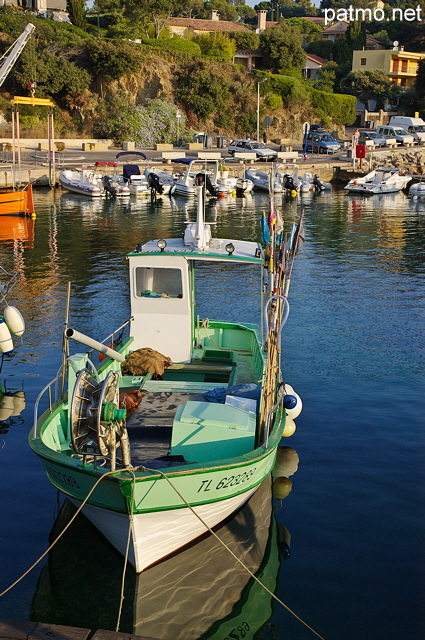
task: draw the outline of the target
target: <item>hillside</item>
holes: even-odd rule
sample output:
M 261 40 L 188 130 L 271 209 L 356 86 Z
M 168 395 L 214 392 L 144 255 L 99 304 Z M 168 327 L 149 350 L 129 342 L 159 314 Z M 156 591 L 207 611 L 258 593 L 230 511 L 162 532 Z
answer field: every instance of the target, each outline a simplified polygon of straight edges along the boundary
M 57 106 L 55 116 L 57 136 L 82 134 L 113 138 L 118 141 L 132 137 L 132 127 L 139 127 L 144 105 L 150 105 L 150 115 L 145 123 L 152 123 L 156 105 L 174 124 L 158 131 L 159 141 L 165 141 L 165 129 L 169 138 L 174 136 L 177 109 L 181 112 L 183 126 L 190 131 L 200 130 L 213 134 L 244 136 L 255 134 L 257 118 L 257 83 L 259 79 L 268 78 L 261 85 L 260 120 L 267 115 L 273 118 L 269 136 L 296 137 L 301 135 L 303 121 L 320 122 L 328 126 L 353 124 L 355 117 L 355 100 L 353 96 L 331 94 L 314 89 L 302 80 L 258 71 L 248 74 L 246 70 L 223 58 L 200 55 L 198 44 L 181 38 L 146 41 L 139 43 L 118 39 L 101 38 L 69 24 L 37 19 L 22 12 L 0 14 L 0 45 L 5 51 L 31 20 L 36 26 L 35 36 L 30 41 L 1 89 L 0 110 L 8 122 L 11 118 L 10 98 L 14 95 L 28 95 L 28 82 L 37 82 L 36 97 L 50 97 Z M 21 107 L 21 120 L 27 132 L 35 136 L 45 117 L 39 107 Z M 132 116 L 137 113 L 137 124 Z

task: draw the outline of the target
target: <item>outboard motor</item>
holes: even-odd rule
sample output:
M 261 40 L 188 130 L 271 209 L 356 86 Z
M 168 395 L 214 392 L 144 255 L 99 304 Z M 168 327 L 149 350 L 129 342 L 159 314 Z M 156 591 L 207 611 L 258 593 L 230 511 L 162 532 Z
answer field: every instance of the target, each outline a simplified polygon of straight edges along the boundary
M 117 192 L 115 187 L 114 186 L 111 176 L 106 175 L 102 177 L 102 183 L 105 190 L 108 193 L 113 197 L 115 197 Z
M 205 182 L 205 186 L 210 195 L 218 197 L 218 191 L 216 187 L 214 187 L 208 174 L 200 173 L 199 173 L 195 176 L 198 182 L 198 178 L 202 178 Z
M 315 174 L 313 178 L 313 184 L 316 190 L 321 190 L 324 188 L 322 183 L 318 175 L 319 174 Z
M 284 179 L 284 187 L 289 191 L 295 191 L 298 189 L 297 188 L 294 183 L 293 178 L 291 175 L 287 174 L 285 174 Z
M 160 183 L 158 175 L 152 172 L 150 172 L 147 177 L 149 187 L 151 191 L 151 196 L 156 198 L 156 194 L 162 195 L 164 191 L 163 187 Z

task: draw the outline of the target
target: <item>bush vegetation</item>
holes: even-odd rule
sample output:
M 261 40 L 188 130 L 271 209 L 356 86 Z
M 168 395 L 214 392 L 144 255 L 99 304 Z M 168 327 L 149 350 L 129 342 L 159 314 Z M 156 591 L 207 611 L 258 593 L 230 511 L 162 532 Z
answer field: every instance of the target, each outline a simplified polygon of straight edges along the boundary
M 0 10 L 0 48 L 6 50 L 21 33 L 28 22 L 36 24 L 36 34 L 26 46 L 4 85 L 3 90 L 20 94 L 27 89 L 28 82 L 37 82 L 36 96 L 53 98 L 57 105 L 58 121 L 78 131 L 94 127 L 98 135 L 123 140 L 130 136 L 147 141 L 142 131 L 150 127 L 163 142 L 175 136 L 175 112 L 178 107 L 190 126 L 220 130 L 239 135 L 254 135 L 256 130 L 257 76 L 230 62 L 238 49 L 262 49 L 265 71 L 275 70 L 275 74 L 266 74 L 268 81 L 261 85 L 262 114 L 273 112 L 279 118 L 279 109 L 310 110 L 339 124 L 351 124 L 355 117 L 355 98 L 347 95 L 336 95 L 322 90 L 331 88 L 337 74 L 332 67 L 321 82 L 313 83 L 302 80 L 300 72 L 306 57 L 301 44 L 317 33 L 318 27 L 301 18 L 295 18 L 287 24 L 281 23 L 258 36 L 254 31 L 219 32 L 187 38 L 172 37 L 166 28 L 160 31 L 157 38 L 149 37 L 151 26 L 148 22 L 133 20 L 113 0 L 102 2 L 105 12 L 98 16 L 81 16 L 81 0 L 72 0 L 75 19 L 81 26 L 36 18 L 23 11 Z M 143 87 L 143 76 L 140 83 L 133 81 L 150 65 L 168 74 L 166 82 L 157 82 L 165 93 L 158 93 L 158 101 L 146 101 L 136 107 L 128 107 L 135 95 L 129 96 L 134 86 Z M 337 43 L 312 42 L 308 45 L 325 58 L 330 47 L 334 56 L 337 52 Z M 28 127 L 42 117 L 36 107 L 27 107 L 22 112 Z M 0 103 L 7 118 L 10 111 L 8 102 L 0 99 Z M 156 117 L 161 123 L 160 129 L 153 123 Z M 338 46 L 342 57 L 345 44 Z

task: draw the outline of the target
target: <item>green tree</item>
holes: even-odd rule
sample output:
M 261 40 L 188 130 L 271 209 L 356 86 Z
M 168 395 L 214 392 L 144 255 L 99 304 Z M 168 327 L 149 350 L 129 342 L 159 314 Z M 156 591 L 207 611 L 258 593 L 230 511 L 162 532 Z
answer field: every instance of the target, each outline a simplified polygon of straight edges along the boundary
M 108 13 L 121 12 L 121 0 L 95 0 L 93 5 L 93 9 L 95 12 Z
M 199 119 L 204 120 L 210 117 L 217 117 L 219 114 L 228 113 L 231 94 L 231 76 L 224 74 L 222 66 L 215 68 L 203 61 L 199 61 L 182 68 L 177 74 L 177 87 L 176 94 L 178 101 L 186 105 L 189 109 L 193 111 Z
M 154 28 L 154 38 L 158 39 L 162 30 L 173 13 L 178 11 L 183 5 L 182 0 L 121 0 L 123 9 L 124 15 L 132 20 L 140 20 L 146 23 L 152 23 Z
M 184 5 L 179 12 L 183 17 L 190 18 L 198 17 L 203 8 L 203 0 L 187 0 Z
M 198 44 L 203 55 L 221 57 L 228 59 L 232 59 L 235 54 L 236 48 L 235 41 L 230 38 L 226 33 L 218 32 L 212 32 L 207 34 L 201 34 L 193 38 L 193 41 Z
M 351 72 L 341 80 L 340 86 L 344 93 L 348 93 L 355 96 L 366 105 L 369 100 L 376 100 L 382 108 L 392 94 L 392 84 L 385 72 L 379 69 L 372 69 L 370 70 L 357 70 Z
M 333 92 L 334 90 L 336 75 L 337 68 L 338 66 L 336 62 L 331 61 L 323 65 L 321 68 L 320 77 L 312 81 L 312 86 L 316 89 L 327 92 Z
M 307 43 L 318 39 L 320 34 L 322 30 L 322 27 L 302 17 L 293 17 L 286 20 L 286 24 L 288 24 L 298 29 L 303 37 L 303 42 Z
M 67 0 L 67 9 L 71 23 L 80 28 L 83 29 L 87 28 L 86 15 L 85 0 Z
M 269 68 L 282 73 L 287 73 L 292 71 L 296 71 L 300 72 L 305 62 L 305 53 L 301 46 L 302 42 L 302 35 L 296 28 L 286 24 L 286 22 L 280 22 L 279 24 L 267 29 L 260 34 L 260 48 L 262 52 L 264 65 Z
M 313 16 L 317 15 L 317 10 L 315 6 L 308 0 L 280 0 L 276 3 L 278 6 L 279 16 L 286 18 L 309 16 Z M 274 19 L 277 19 L 276 15 Z
M 241 3 L 240 3 L 236 5 L 235 6 L 239 19 L 243 22 L 244 22 L 251 19 L 256 18 L 257 13 L 254 8 L 248 5 Z
M 128 71 L 134 70 L 137 59 L 134 47 L 126 44 L 127 43 L 109 42 L 98 39 L 92 39 L 86 43 L 86 52 L 89 59 L 90 68 L 95 76 L 98 76 L 105 80 L 111 80 L 118 79 Z
M 366 26 L 364 21 L 354 21 L 350 23 L 346 33 L 346 37 L 347 43 L 351 51 L 356 51 L 365 49 L 366 43 Z
M 203 8 L 197 17 L 206 19 L 209 18 L 211 10 L 216 10 L 219 14 L 221 20 L 236 22 L 238 18 L 238 14 L 236 8 L 227 2 L 227 0 L 206 0 L 203 5 Z
M 253 50 L 258 49 L 260 41 L 258 36 L 255 32 L 251 31 L 236 31 L 228 33 L 229 37 L 235 42 L 236 50 L 244 49 Z

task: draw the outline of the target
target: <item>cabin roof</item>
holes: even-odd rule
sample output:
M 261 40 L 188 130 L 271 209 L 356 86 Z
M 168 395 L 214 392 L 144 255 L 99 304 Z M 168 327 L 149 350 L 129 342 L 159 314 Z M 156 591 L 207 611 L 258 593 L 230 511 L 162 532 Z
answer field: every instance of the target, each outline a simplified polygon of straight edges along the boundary
M 198 249 L 194 244 L 185 244 L 182 238 L 165 239 L 167 244 L 166 248 L 161 252 L 158 247 L 158 239 L 149 241 L 127 255 L 128 258 L 143 257 L 147 255 L 152 256 L 158 256 L 159 261 L 161 257 L 170 256 L 183 256 L 189 260 L 217 261 L 228 262 L 238 262 L 258 264 L 263 264 L 263 253 L 259 244 L 255 242 L 245 241 L 230 239 L 212 238 L 211 243 L 204 249 Z M 231 243 L 234 247 L 234 251 L 230 255 L 226 249 L 226 246 Z

